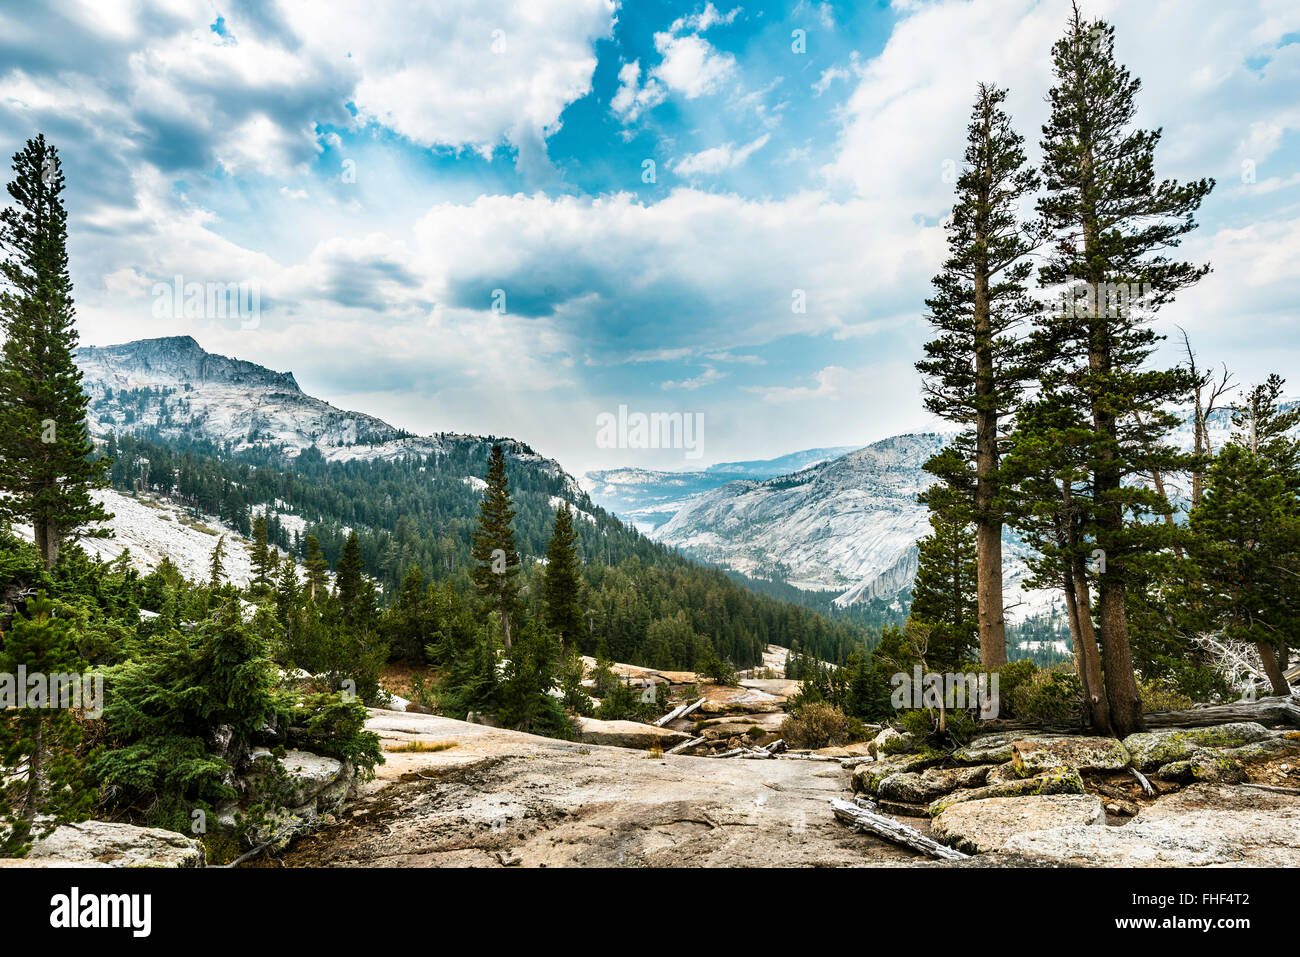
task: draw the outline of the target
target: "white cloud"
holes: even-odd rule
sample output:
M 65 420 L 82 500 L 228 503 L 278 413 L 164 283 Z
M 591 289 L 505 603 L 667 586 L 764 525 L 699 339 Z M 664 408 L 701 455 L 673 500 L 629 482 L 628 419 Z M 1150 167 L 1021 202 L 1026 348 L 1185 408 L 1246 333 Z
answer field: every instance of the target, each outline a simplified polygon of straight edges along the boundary
M 564 108 L 589 92 L 596 61 L 592 43 L 611 34 L 615 10 L 613 0 L 477 0 L 473 5 L 382 3 L 359 6 L 345 1 L 294 0 L 285 11 L 289 23 L 310 47 L 350 61 L 359 74 L 354 99 L 364 118 L 384 125 L 422 145 L 472 145 L 486 151 L 506 139 L 518 146 L 525 137 L 544 137 L 555 131 Z
M 683 380 L 675 381 L 664 381 L 661 386 L 665 390 L 679 390 L 693 391 L 705 386 L 713 384 L 726 378 L 728 374 L 718 370 L 712 366 L 706 366 L 700 374 Z
M 731 54 L 718 52 L 708 41 L 696 35 L 676 36 L 669 33 L 657 33 L 654 38 L 655 46 L 664 58 L 651 74 L 663 82 L 670 90 L 681 93 L 688 100 L 716 92 L 736 73 L 736 60 Z
M 704 9 L 698 13 L 677 19 L 671 26 L 669 32 L 674 33 L 689 30 L 702 33 L 716 25 L 730 25 L 743 10 L 739 7 L 733 8 L 724 15 L 710 2 L 706 2 Z
M 737 148 L 733 144 L 729 143 L 685 156 L 671 166 L 672 171 L 683 178 L 701 175 L 714 175 L 739 166 L 748 160 L 752 154 L 763 147 L 770 139 L 769 134 L 764 134 L 749 143 Z
M 641 70 L 639 60 L 622 65 L 618 75 L 620 86 L 610 104 L 614 113 L 626 123 L 635 122 L 641 114 L 657 105 L 667 97 L 667 90 L 652 77 L 648 77 L 644 86 L 640 82 Z

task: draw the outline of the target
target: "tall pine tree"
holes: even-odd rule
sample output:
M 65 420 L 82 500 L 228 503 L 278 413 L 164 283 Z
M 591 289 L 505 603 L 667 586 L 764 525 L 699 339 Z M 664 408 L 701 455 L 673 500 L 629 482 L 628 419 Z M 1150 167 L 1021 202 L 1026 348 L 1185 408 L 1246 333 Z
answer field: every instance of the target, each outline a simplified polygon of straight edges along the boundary
M 582 604 L 582 578 L 571 508 L 566 501 L 556 512 L 554 528 L 547 550 L 547 560 L 543 580 L 543 602 L 545 625 L 560 636 L 565 649 L 576 647 L 586 632 Z
M 1022 140 L 1001 107 L 1006 90 L 980 84 L 968 129 L 965 169 L 959 178 L 948 238 L 950 257 L 934 280 L 935 295 L 926 301 L 938 336 L 926 344 L 927 358 L 916 364 L 925 377 L 925 405 L 930 411 L 971 431 L 971 457 L 962 467 L 974 473 L 962 483 L 971 485 L 978 556 L 978 631 L 982 665 L 989 671 L 1007 663 L 1002 587 L 1002 534 L 1005 504 L 999 469 L 1008 426 L 1028 374 L 1013 330 L 1036 308 L 1024 286 L 1033 268 L 1028 258 L 1037 243 L 1034 232 L 1019 221 L 1018 205 L 1038 187 L 1037 173 L 1027 165 Z
M 1133 667 L 1126 603 L 1128 565 L 1134 556 L 1167 547 L 1170 525 L 1145 519 L 1170 511 L 1169 501 L 1136 478 L 1186 470 L 1190 462 L 1166 441 L 1176 423 L 1167 406 L 1188 399 L 1196 385 L 1186 368 L 1152 369 L 1146 363 L 1161 338 L 1149 326 L 1150 316 L 1209 269 L 1165 256 L 1195 225 L 1194 214 L 1214 184 L 1209 179 L 1183 184 L 1155 178 L 1154 153 L 1161 131 L 1134 129 L 1135 97 L 1141 83 L 1115 60 L 1113 27 L 1101 21 L 1085 23 L 1076 5 L 1065 36 L 1053 46 L 1055 85 L 1050 92 L 1051 116 L 1043 131 L 1045 193 L 1038 208 L 1053 237 L 1050 257 L 1039 273 L 1043 286 L 1075 289 L 1075 301 L 1040 322 L 1044 386 L 1078 405 L 1090 427 L 1081 451 L 1091 474 L 1085 495 L 1077 500 L 1084 533 L 1103 556 L 1105 572 L 1098 574 L 1097 616 L 1106 692 L 1113 730 L 1121 736 L 1142 728 L 1142 707 Z
M 476 564 L 471 573 L 478 594 L 486 611 L 498 614 L 501 621 L 504 647 L 509 652 L 512 642 L 512 628 L 518 602 L 520 559 L 516 547 L 512 522 L 515 514 L 509 486 L 503 449 L 498 443 L 492 449 L 480 511 L 478 527 L 473 534 L 471 555 Z
M 40 134 L 13 157 L 14 180 L 7 185 L 14 204 L 0 211 L 0 244 L 6 255 L 0 267 L 5 286 L 0 292 L 0 329 L 5 337 L 0 375 L 0 486 L 0 516 L 32 523 L 36 545 L 47 568 L 55 566 L 62 540 L 92 524 L 112 517 L 90 496 L 94 489 L 105 487 L 111 463 L 105 458 L 90 460 L 93 448 L 86 426 L 87 400 L 73 356 L 78 342 L 66 246 L 66 214 L 61 197 L 65 182 L 57 152 Z

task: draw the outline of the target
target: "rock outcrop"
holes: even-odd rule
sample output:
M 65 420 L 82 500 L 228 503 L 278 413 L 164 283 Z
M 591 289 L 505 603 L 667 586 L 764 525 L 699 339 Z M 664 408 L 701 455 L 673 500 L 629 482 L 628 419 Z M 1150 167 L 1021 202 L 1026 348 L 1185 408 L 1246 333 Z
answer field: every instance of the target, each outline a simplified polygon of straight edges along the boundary
M 1095 867 L 1243 866 L 1291 868 L 1300 867 L 1300 799 L 1242 786 L 1196 784 L 1159 800 L 1122 827 L 1069 826 L 1019 834 L 1009 839 L 1001 849 L 1029 860 L 1053 865 Z
M 25 859 L 0 859 L 0 866 L 15 867 L 30 866 L 187 868 L 204 866 L 206 861 L 205 849 L 199 841 L 165 829 L 140 827 L 127 824 L 91 820 L 75 824 L 64 824 L 44 838 L 34 842 Z
M 665 750 L 690 739 L 685 733 L 632 721 L 605 721 L 580 716 L 577 720 L 578 728 L 578 740 L 583 743 L 644 750 L 657 747 Z
M 1160 730 L 1136 733 L 1125 738 L 1123 744 L 1130 754 L 1134 766 L 1143 771 L 1151 770 L 1170 763 L 1190 759 L 1196 750 L 1203 748 L 1235 748 L 1273 738 L 1273 732 L 1255 722 L 1237 722 L 1200 728 Z
M 1105 826 L 1105 812 L 1101 799 L 1090 794 L 1054 794 L 1017 797 L 985 798 L 951 805 L 932 821 L 931 832 L 933 836 L 948 845 L 971 854 L 999 851 L 1009 839 L 1020 834 L 1068 826 L 1087 827 Z

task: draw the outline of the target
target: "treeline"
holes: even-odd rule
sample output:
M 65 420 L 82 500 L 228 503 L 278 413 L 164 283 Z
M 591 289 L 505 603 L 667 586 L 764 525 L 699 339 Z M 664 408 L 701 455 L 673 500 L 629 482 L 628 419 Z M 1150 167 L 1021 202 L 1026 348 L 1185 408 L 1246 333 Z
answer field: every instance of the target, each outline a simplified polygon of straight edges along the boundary
M 328 462 L 313 448 L 290 460 L 260 449 L 225 457 L 212 443 L 185 443 L 178 448 L 125 435 L 110 439 L 104 454 L 112 456 L 111 478 L 115 487 L 131 491 L 143 475 L 146 488 L 205 514 L 215 514 L 247 537 L 254 536 L 255 512 L 265 515 L 267 541 L 303 561 L 311 535 L 331 569 L 337 566 L 352 529 L 365 573 L 379 586 L 381 607 L 393 604 L 410 570 L 417 567 L 428 582 L 449 585 L 457 595 L 469 595 L 473 571 L 472 542 L 482 497 L 482 478 L 488 469 L 492 446 L 484 442 L 449 444 L 447 452 L 392 460 Z M 576 644 L 585 655 L 604 648 L 615 660 L 681 670 L 694 669 L 705 640 L 720 657 L 741 669 L 759 664 L 764 646 L 797 643 L 825 661 L 840 662 L 871 639 L 873 622 L 827 613 L 747 589 L 722 570 L 703 567 L 649 539 L 581 496 L 575 502 L 574 532 L 582 563 L 584 632 Z M 513 523 L 525 584 L 532 583 L 553 531 L 555 500 L 573 495 L 562 476 L 507 454 L 505 466 L 514 506 Z M 301 530 L 289 528 L 289 512 L 306 522 Z

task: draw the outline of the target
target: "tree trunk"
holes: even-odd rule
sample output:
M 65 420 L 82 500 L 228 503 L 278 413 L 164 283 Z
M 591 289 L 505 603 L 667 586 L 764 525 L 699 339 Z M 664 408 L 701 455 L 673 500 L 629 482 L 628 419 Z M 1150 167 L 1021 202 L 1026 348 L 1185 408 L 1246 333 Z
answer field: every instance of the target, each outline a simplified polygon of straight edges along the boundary
M 1099 587 L 1100 638 L 1107 700 L 1113 732 L 1120 737 L 1144 730 L 1142 705 L 1132 661 L 1125 604 L 1125 589 L 1122 582 L 1107 579 L 1103 574 Z
M 22 818 L 29 826 L 33 824 L 40 810 L 42 798 L 44 771 L 44 750 L 43 741 L 44 721 L 38 717 L 33 749 L 28 759 L 28 775 L 21 810 Z
M 974 315 L 976 383 L 976 462 L 975 517 L 977 540 L 977 614 L 982 668 L 989 673 L 1007 663 L 1002 577 L 1002 551 L 1001 547 L 1002 517 L 994 508 L 995 476 L 999 463 L 997 442 L 998 416 L 994 403 L 994 368 L 990 309 L 988 263 L 978 254 L 974 272 Z M 981 216 L 976 228 L 975 243 L 979 249 L 987 242 L 986 226 Z M 987 114 L 984 125 L 985 136 L 990 135 Z
M 59 538 L 55 528 L 37 520 L 33 525 L 34 543 L 47 570 L 52 569 L 57 561 L 59 550 Z
M 1112 733 L 1111 715 L 1099 653 L 1097 639 L 1091 616 L 1091 596 L 1081 559 L 1076 556 L 1073 560 L 1075 566 L 1068 575 L 1068 581 L 1073 590 L 1073 606 L 1077 621 L 1080 641 L 1076 648 L 1087 676 L 1084 682 L 1085 700 L 1093 728 L 1100 733 L 1108 735 Z
M 1271 684 L 1273 695 L 1285 696 L 1291 693 L 1290 687 L 1284 675 L 1283 670 L 1276 651 L 1272 643 L 1266 640 L 1261 640 L 1256 643 L 1260 655 L 1264 670 Z

